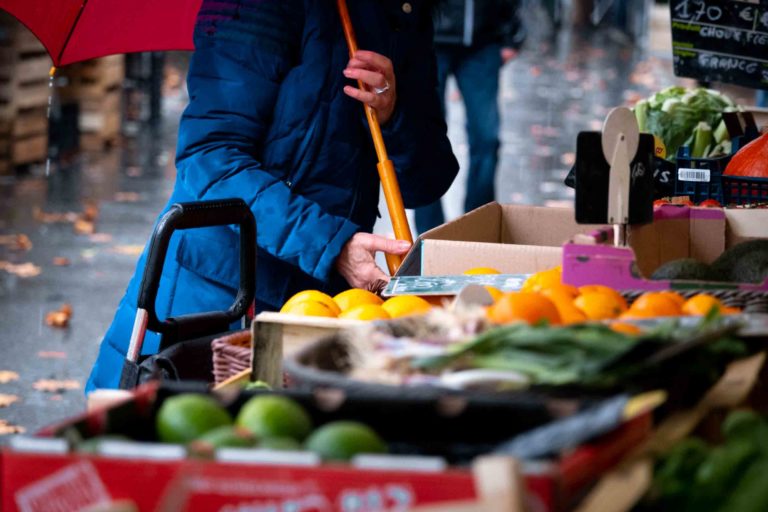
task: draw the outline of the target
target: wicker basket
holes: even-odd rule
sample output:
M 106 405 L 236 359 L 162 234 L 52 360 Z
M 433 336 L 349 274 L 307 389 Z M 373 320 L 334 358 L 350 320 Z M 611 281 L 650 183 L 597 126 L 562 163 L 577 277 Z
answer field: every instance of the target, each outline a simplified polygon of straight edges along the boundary
M 251 330 L 243 330 L 220 338 L 215 339 L 212 343 L 213 372 L 215 384 L 223 382 L 234 375 L 247 369 L 251 368 Z

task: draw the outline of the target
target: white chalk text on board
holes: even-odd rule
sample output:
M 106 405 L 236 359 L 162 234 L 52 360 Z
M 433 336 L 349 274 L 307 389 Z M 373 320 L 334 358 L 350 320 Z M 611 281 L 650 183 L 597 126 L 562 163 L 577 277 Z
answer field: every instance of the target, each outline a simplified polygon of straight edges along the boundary
M 760 0 L 760 4 L 729 0 L 670 0 L 675 74 L 710 81 L 728 82 L 751 87 L 768 89 L 768 0 Z

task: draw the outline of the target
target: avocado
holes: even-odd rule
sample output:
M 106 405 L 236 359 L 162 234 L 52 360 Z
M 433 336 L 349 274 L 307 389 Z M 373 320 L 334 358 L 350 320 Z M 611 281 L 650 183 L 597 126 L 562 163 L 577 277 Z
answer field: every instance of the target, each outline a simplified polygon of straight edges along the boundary
M 727 250 L 712 264 L 712 268 L 715 273 L 722 275 L 730 282 L 743 283 L 763 283 L 768 276 L 768 239 L 759 239 L 741 243 Z
M 708 281 L 716 280 L 713 272 L 710 266 L 691 258 L 686 258 L 667 262 L 656 269 L 650 277 L 654 280 L 685 280 Z

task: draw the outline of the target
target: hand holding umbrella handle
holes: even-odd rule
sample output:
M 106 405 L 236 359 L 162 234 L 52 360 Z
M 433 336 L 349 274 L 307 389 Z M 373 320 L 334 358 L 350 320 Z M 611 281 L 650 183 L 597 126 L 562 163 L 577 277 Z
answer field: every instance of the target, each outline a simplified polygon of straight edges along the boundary
M 396 238 L 400 240 L 413 241 L 408 221 L 406 216 L 399 185 L 393 162 L 389 159 L 376 113 L 374 109 L 368 105 L 364 105 L 366 115 L 379 162 L 377 166 L 390 217 Z M 354 32 L 349 15 L 346 0 L 336 0 L 351 58 L 358 49 Z M 401 262 L 401 256 L 387 254 L 387 261 L 390 273 L 394 275 Z M 363 88 L 362 82 L 358 80 L 358 87 Z

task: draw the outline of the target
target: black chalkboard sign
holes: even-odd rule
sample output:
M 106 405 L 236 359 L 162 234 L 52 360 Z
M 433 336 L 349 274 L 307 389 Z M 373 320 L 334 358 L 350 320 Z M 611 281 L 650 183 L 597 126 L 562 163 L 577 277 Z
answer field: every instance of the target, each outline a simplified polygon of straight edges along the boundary
M 728 0 L 670 0 L 673 47 L 674 71 L 676 75 L 694 78 L 707 82 L 726 82 L 759 89 L 768 89 L 768 0 L 756 2 L 747 2 Z

